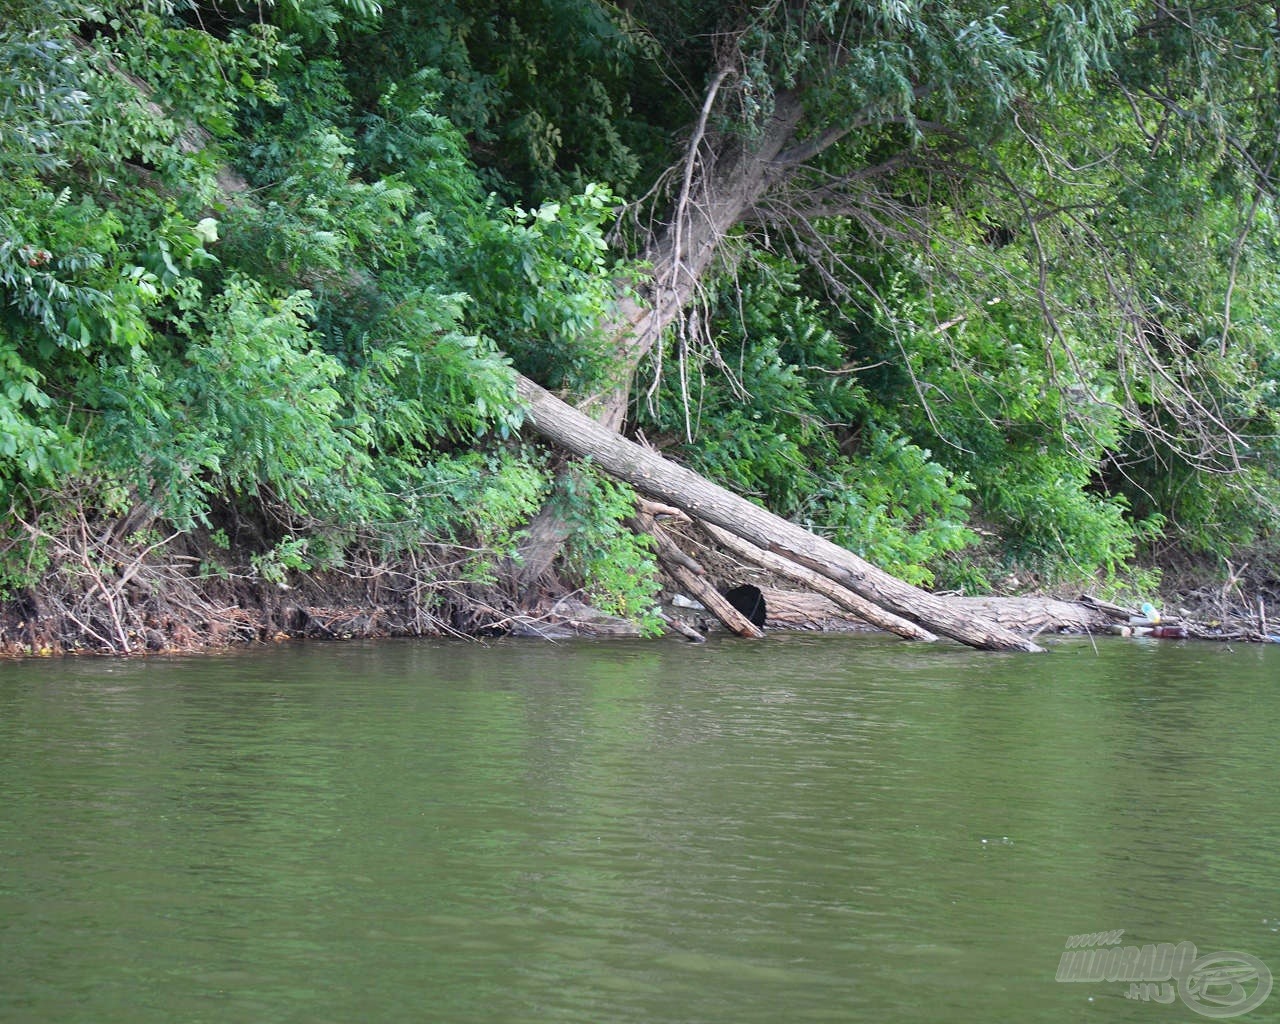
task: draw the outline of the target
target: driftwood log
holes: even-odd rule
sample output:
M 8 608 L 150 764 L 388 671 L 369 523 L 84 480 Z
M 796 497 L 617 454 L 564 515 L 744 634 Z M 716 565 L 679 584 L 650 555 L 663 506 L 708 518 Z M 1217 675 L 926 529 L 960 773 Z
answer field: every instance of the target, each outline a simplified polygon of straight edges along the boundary
M 544 438 L 577 455 L 591 458 L 598 466 L 649 496 L 678 507 L 693 518 L 716 525 L 763 548 L 817 572 L 876 605 L 934 632 L 981 649 L 1037 652 L 1043 649 L 1007 627 L 970 613 L 950 599 L 929 594 L 879 569 L 840 546 L 821 538 L 602 426 L 522 375 L 517 378 L 517 391 L 528 407 L 527 420 Z
M 825 597 L 869 624 L 907 639 L 929 642 L 938 639 L 922 626 L 889 612 L 866 600 L 855 593 L 816 572 L 757 546 L 721 528 L 704 522 L 702 527 L 721 548 L 774 573 L 792 580 Z M 766 604 L 772 609 L 776 606 L 766 598 Z
M 953 597 L 954 601 L 978 614 L 1017 629 L 1026 629 L 1033 635 L 1048 632 L 1107 634 L 1115 621 L 1087 604 L 1051 598 L 1023 597 Z M 820 593 L 766 588 L 762 589 L 769 609 L 769 625 L 774 628 L 825 631 L 841 631 L 872 628 L 865 620 Z
M 817 592 L 805 590 L 791 590 L 766 587 L 761 589 L 768 611 L 768 629 L 779 630 L 846 633 L 851 632 L 874 632 L 879 630 L 829 598 Z
M 675 544 L 657 525 L 652 516 L 643 511 L 636 514 L 637 527 L 653 538 L 658 559 L 666 573 L 690 595 L 695 598 L 729 630 L 741 637 L 757 639 L 764 637 L 763 631 L 744 616 L 721 594 L 707 577 L 702 567 Z
M 1037 597 L 953 597 L 959 607 L 996 623 L 1034 635 L 1044 631 L 1064 631 L 1088 633 L 1105 633 L 1116 619 L 1100 609 L 1081 602 Z

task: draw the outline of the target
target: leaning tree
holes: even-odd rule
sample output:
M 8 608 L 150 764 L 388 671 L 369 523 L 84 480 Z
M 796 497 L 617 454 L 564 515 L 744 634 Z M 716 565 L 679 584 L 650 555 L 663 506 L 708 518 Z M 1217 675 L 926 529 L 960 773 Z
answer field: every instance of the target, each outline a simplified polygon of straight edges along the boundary
M 1074 401 L 1064 407 L 1086 429 L 1099 414 L 1120 425 L 1129 451 L 1112 459 L 1113 468 L 1146 458 L 1212 472 L 1234 473 L 1255 456 L 1260 434 L 1271 429 L 1251 388 L 1257 373 L 1258 307 L 1248 312 L 1245 280 L 1259 220 L 1271 217 L 1277 151 L 1277 9 L 1261 4 L 1026 4 L 791 2 L 709 5 L 655 1 L 608 8 L 621 30 L 643 39 L 649 59 L 639 70 L 685 87 L 671 90 L 686 119 L 676 156 L 626 211 L 618 233 L 643 271 L 642 287 L 620 297 L 606 334 L 615 348 L 615 388 L 586 402 L 603 424 L 619 429 L 635 397 L 637 367 L 668 344 L 715 354 L 702 299 L 710 274 L 746 247 L 781 248 L 810 262 L 836 302 L 860 288 L 864 303 L 881 301 L 847 256 L 850 246 L 928 265 L 939 278 L 973 290 L 974 306 L 993 291 L 1017 294 L 1039 317 L 1046 372 Z M 523 573 L 533 579 L 549 565 L 567 528 L 548 512 L 531 529 Z M 991 258 L 990 248 L 1016 242 L 1021 261 Z

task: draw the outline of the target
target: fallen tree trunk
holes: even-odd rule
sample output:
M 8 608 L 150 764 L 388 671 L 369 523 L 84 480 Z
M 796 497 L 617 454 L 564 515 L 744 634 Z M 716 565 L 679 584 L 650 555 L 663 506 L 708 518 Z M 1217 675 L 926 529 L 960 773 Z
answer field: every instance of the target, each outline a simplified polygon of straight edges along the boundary
M 659 561 L 667 575 L 692 597 L 696 599 L 729 630 L 741 637 L 755 639 L 763 638 L 764 633 L 741 613 L 703 576 L 695 572 L 674 555 L 679 549 L 655 528 L 650 532 L 657 544 Z
M 724 549 L 775 573 L 802 584 L 807 588 L 826 597 L 841 608 L 851 612 L 870 624 L 906 639 L 929 642 L 938 639 L 927 630 L 917 624 L 885 610 L 813 570 L 759 547 L 728 531 L 708 523 L 702 523 L 702 528 Z
M 1024 597 L 951 597 L 961 608 L 1032 636 L 1044 634 L 1109 635 L 1116 627 L 1112 620 L 1085 604 L 1074 601 L 1028 596 Z M 840 632 L 868 628 L 865 621 L 820 593 L 809 591 L 794 591 L 763 588 L 764 596 L 769 608 L 769 625 L 775 628 Z
M 965 597 L 952 598 L 956 605 L 970 614 L 978 615 L 998 624 L 1013 627 L 1031 634 L 1045 630 L 1090 633 L 1106 633 L 1115 619 L 1100 609 L 1080 602 L 1038 597 Z
M 648 282 L 635 294 L 623 289 L 603 333 L 617 345 L 617 385 L 580 403 L 581 408 L 611 430 L 620 431 L 625 419 L 633 381 L 640 363 L 659 342 L 663 334 L 693 301 L 723 239 L 748 213 L 775 180 L 780 152 L 791 142 L 804 110 L 796 95 L 786 92 L 777 95 L 773 114 L 758 137 L 709 147 L 706 139 L 707 121 L 716 92 L 726 73 L 721 73 L 709 88 L 702 118 L 693 133 L 683 164 L 685 179 L 666 227 L 635 256 L 634 265 L 647 267 Z M 553 506 L 545 505 L 531 522 L 512 570 L 521 590 L 529 588 L 549 571 L 573 529 Z
M 675 506 L 694 517 L 723 528 L 763 548 L 816 571 L 867 600 L 939 634 L 980 649 L 1038 652 L 1042 648 L 1004 627 L 965 612 L 946 598 L 939 598 L 890 575 L 843 548 L 813 534 L 608 429 L 557 398 L 526 377 L 517 378 L 518 395 L 528 404 L 528 422 L 542 435 L 562 448 L 593 460 L 606 471 L 645 493 Z
M 636 531 L 651 538 L 660 564 L 669 577 L 695 598 L 728 629 L 741 637 L 757 639 L 764 637 L 763 631 L 731 604 L 706 577 L 705 570 L 673 542 L 657 524 L 652 503 L 642 501 L 632 526 Z
M 768 612 L 767 626 L 774 630 L 847 633 L 863 632 L 878 633 L 878 629 L 826 597 L 813 591 L 783 590 L 765 587 L 761 590 Z

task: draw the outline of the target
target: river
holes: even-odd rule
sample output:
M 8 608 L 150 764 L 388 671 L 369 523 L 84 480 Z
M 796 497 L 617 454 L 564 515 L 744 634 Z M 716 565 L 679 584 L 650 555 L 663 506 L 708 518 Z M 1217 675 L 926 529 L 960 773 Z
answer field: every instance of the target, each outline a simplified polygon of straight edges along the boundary
M 1280 973 L 1280 804 L 1276 791 L 1280 704 L 1280 648 L 1111 639 L 1057 643 L 1048 655 L 1001 655 L 873 637 L 778 635 L 759 642 L 397 642 L 291 646 L 211 657 L 0 663 L 0 1022 L 122 1024 L 197 1022 L 540 1022 L 1019 1022 L 1200 1020 L 1186 1000 L 1157 1006 L 1158 985 L 1056 979 L 1069 936 L 1123 930 L 1119 946 L 1193 943 L 1199 955 L 1236 950 Z M 1280 1019 L 1280 992 L 1243 1020 Z

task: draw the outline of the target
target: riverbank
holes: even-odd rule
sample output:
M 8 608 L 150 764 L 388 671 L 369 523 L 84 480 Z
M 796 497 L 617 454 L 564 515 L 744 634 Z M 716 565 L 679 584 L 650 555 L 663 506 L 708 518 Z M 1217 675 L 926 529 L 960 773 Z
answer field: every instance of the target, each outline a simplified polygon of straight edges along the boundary
M 184 535 L 159 545 L 63 548 L 55 553 L 37 585 L 21 588 L 0 604 L 0 656 L 123 655 L 196 652 L 300 640 L 336 641 L 397 637 L 486 637 L 514 635 L 555 640 L 575 636 L 639 637 L 638 625 L 593 607 L 583 594 L 549 577 L 536 589 L 519 592 L 512 581 L 478 570 L 471 551 L 444 546 L 393 562 L 354 558 L 339 568 L 323 570 L 295 568 L 248 558 L 215 560 L 195 535 Z M 1158 603 L 1195 638 L 1240 641 L 1273 639 L 1278 628 L 1270 610 L 1280 608 L 1280 586 L 1265 562 L 1212 578 L 1209 565 L 1183 561 L 1168 575 L 1174 584 Z M 1059 633 L 1107 633 L 1138 609 L 1080 599 L 1080 594 L 1048 593 L 952 597 L 959 607 L 1029 636 Z M 766 573 L 722 556 L 709 562 L 711 582 L 722 588 L 748 582 L 762 589 L 770 629 L 854 633 L 875 628 L 822 595 L 787 586 Z M 690 607 L 669 588 L 663 592 L 663 615 L 703 634 L 719 628 L 713 615 Z

